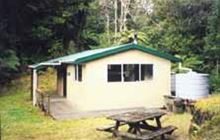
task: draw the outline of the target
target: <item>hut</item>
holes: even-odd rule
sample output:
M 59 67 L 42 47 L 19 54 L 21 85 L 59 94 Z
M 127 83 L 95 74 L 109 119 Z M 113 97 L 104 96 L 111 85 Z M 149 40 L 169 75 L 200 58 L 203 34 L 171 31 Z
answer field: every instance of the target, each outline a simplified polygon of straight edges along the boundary
M 164 95 L 169 95 L 171 91 L 171 63 L 180 61 L 181 60 L 169 54 L 161 52 L 157 50 L 136 44 L 137 43 L 126 44 L 117 46 L 85 51 L 35 64 L 29 66 L 32 70 L 32 85 L 33 105 L 37 103 L 36 95 L 37 83 L 37 72 L 39 69 L 52 66 L 57 69 L 57 94 L 67 100 L 79 111 L 86 111 L 107 110 L 127 108 L 144 107 L 149 108 L 162 107 L 164 104 Z

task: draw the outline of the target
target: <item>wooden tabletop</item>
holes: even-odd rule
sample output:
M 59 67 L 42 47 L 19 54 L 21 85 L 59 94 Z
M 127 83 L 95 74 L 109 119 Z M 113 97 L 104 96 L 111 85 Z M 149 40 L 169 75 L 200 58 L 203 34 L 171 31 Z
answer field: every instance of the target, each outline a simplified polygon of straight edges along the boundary
M 112 115 L 106 118 L 113 120 L 121 122 L 130 123 L 135 123 L 143 121 L 150 119 L 152 119 L 160 117 L 166 114 L 164 111 L 139 111 L 135 112 L 130 112 L 118 114 Z

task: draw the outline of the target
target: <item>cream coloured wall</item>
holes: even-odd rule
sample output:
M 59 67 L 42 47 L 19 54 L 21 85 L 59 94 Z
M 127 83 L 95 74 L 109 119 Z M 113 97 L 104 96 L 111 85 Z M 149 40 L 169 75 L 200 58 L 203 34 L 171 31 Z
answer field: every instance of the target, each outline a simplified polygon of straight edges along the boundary
M 152 107 L 163 107 L 164 103 L 163 95 L 170 94 L 170 83 L 171 63 L 170 61 L 148 54 L 142 52 L 137 50 L 132 50 L 107 57 L 86 63 L 83 67 L 82 82 L 74 81 L 74 74 L 75 74 L 73 65 L 68 66 L 67 71 L 68 75 L 67 80 L 67 99 L 71 101 L 74 105 L 78 111 L 104 110 L 124 108 L 143 107 L 151 108 Z M 128 82 L 107 82 L 107 64 L 153 64 L 153 79 L 148 81 Z

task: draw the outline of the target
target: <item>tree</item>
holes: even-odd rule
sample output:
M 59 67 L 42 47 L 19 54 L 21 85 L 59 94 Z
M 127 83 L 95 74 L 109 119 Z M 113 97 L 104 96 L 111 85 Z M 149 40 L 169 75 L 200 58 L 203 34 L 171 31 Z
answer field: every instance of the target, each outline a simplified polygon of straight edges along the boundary
M 212 11 L 211 16 L 208 18 L 208 22 L 207 35 L 205 38 L 206 44 L 205 48 L 205 52 L 206 60 L 212 62 L 214 62 L 215 63 L 211 65 L 210 70 L 213 68 L 217 69 L 216 70 L 216 74 L 217 76 L 220 72 L 219 70 L 220 52 L 220 17 L 220 2 L 218 0 L 214 0 L 214 2 L 212 4 Z
M 87 23 L 87 17 L 89 14 L 89 6 L 90 0 L 75 1 L 73 0 L 68 1 L 54 0 L 40 0 L 36 1 L 28 0 L 8 0 L 6 1 L 0 1 L 0 48 L 1 52 L 0 57 L 0 76 L 2 81 L 12 78 L 14 73 L 15 74 L 18 72 L 24 72 L 27 64 L 33 63 L 47 59 L 53 57 L 62 55 L 67 54 L 74 51 L 80 51 L 84 49 L 89 49 L 90 42 L 89 37 L 85 38 L 83 32 Z

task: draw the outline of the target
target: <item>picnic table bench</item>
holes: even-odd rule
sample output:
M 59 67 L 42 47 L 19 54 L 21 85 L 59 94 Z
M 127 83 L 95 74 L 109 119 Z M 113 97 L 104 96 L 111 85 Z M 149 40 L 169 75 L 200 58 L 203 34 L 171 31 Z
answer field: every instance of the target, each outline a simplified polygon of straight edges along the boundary
M 104 131 L 109 132 L 113 132 L 115 128 L 115 124 L 110 124 L 108 125 L 102 126 L 97 128 L 98 131 Z M 125 125 L 125 123 L 120 123 L 120 126 Z
M 102 131 L 110 132 L 114 135 L 112 136 L 120 137 L 118 136 L 131 139 L 142 140 L 151 140 L 157 137 L 161 137 L 161 139 L 165 139 L 165 134 L 171 135 L 173 131 L 177 129 L 178 128 L 174 126 L 170 126 L 162 127 L 161 125 L 160 118 L 167 113 L 163 112 L 164 111 L 153 111 L 147 112 L 149 111 L 145 111 L 137 112 L 139 111 L 135 112 L 130 112 L 118 114 L 107 117 L 107 119 L 110 119 L 116 121 L 116 123 L 111 125 L 104 126 L 97 128 L 97 130 Z M 129 130 L 128 128 L 127 132 L 119 131 L 119 127 L 124 125 L 128 125 L 129 126 Z M 151 125 L 147 123 L 147 120 L 156 120 L 156 126 Z M 145 130 L 149 133 L 144 133 L 143 129 L 144 130 Z
M 157 137 L 161 136 L 165 134 L 167 134 L 171 135 L 174 130 L 177 129 L 175 126 L 169 126 L 162 128 L 148 134 L 139 135 L 131 134 L 133 133 L 123 132 L 117 131 L 117 133 L 116 131 L 117 135 L 122 137 L 138 140 L 151 140 Z M 162 139 L 164 139 L 163 137 Z

